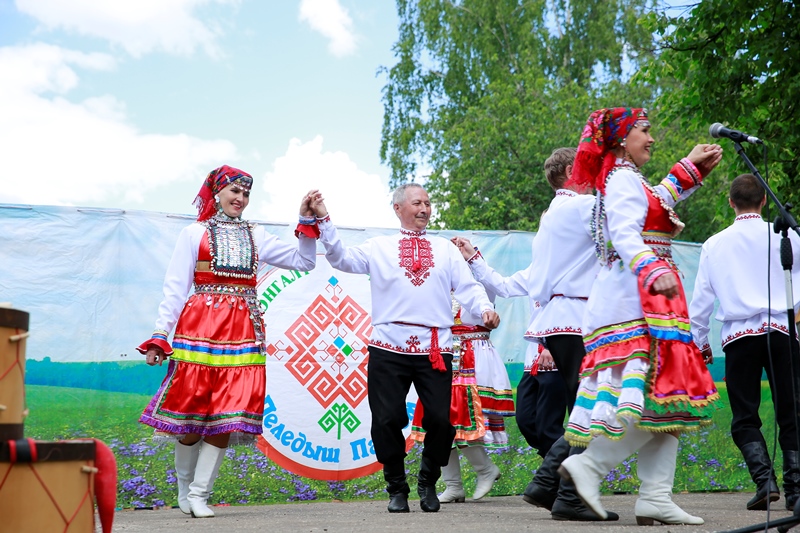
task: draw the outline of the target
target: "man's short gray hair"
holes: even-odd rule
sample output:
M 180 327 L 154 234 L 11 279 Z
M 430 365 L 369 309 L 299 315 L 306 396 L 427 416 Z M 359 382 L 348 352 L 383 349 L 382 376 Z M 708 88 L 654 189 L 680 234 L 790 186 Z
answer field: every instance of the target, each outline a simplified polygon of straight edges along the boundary
M 392 199 L 393 205 L 397 205 L 401 204 L 405 201 L 406 195 L 406 189 L 414 187 L 420 188 L 424 190 L 423 186 L 417 183 L 412 182 L 408 182 L 401 185 L 394 190 Z

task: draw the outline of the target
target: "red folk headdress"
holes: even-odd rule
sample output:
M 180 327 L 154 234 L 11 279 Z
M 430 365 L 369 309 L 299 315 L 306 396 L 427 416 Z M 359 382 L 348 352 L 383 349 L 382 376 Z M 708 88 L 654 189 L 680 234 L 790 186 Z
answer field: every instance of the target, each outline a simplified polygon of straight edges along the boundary
M 198 214 L 197 221 L 203 221 L 207 220 L 213 216 L 216 210 L 214 197 L 217 193 L 230 184 L 235 182 L 247 191 L 251 189 L 253 180 L 252 176 L 241 170 L 225 165 L 223 165 L 209 173 L 204 182 L 193 203 L 198 208 Z
M 612 150 L 621 145 L 633 127 L 639 123 L 650 124 L 647 120 L 647 110 L 642 108 L 632 108 L 619 107 L 613 108 L 596 110 L 590 115 L 581 137 L 569 183 L 580 191 L 594 188 L 604 193 L 605 179 L 608 173 L 614 165 L 616 158 Z

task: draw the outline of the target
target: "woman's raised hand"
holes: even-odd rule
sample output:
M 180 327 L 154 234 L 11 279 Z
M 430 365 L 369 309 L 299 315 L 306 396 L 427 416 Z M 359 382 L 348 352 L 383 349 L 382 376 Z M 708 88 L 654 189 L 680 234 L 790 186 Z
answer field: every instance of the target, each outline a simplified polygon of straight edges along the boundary
M 714 144 L 697 144 L 687 156 L 687 157 L 698 169 L 701 173 L 703 177 L 707 176 L 721 160 L 723 151 L 720 145 Z

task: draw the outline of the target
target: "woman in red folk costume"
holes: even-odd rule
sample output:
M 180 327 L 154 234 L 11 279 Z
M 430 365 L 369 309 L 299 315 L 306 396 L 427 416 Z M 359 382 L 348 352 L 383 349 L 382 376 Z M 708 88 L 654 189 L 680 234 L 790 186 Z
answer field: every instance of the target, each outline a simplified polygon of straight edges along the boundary
M 583 328 L 586 355 L 582 363 L 580 389 L 564 435 L 573 446 L 588 446 L 584 453 L 566 458 L 558 472 L 564 477 L 573 480 L 584 503 L 602 518 L 607 517 L 599 498 L 600 482 L 612 468 L 638 450 L 639 497 L 634 508 L 638 524 L 703 524 L 703 519 L 686 513 L 671 500 L 680 431 L 692 430 L 710 422 L 713 411 L 719 407 L 719 396 L 699 350 L 693 345 L 685 296 L 671 252 L 671 241 L 684 226 L 673 211 L 673 205 L 689 196 L 723 157 L 719 145 L 698 145 L 657 185 L 652 187 L 638 169 L 648 162 L 653 141 L 645 109 L 615 108 L 597 110 L 590 116 L 579 145 L 571 180 L 576 186 L 597 189 L 593 231 L 597 255 L 602 265 L 588 299 Z
M 260 264 L 265 263 L 282 268 L 307 271 L 315 267 L 317 227 L 308 201 L 315 191 L 305 197 L 301 205 L 296 244 L 285 243 L 259 226 L 240 219 L 249 202 L 252 177 L 243 171 L 224 165 L 208 175 L 195 201 L 199 211 L 197 221 L 182 230 L 168 267 L 163 287 L 164 298 L 160 305 L 154 334 L 137 348 L 146 358 L 148 365 L 161 364 L 170 356 L 167 373 L 160 388 L 142 414 L 140 421 L 163 433 L 176 436 L 175 459 L 179 506 L 183 512 L 199 518 L 215 516 L 207 502 L 232 432 L 256 435 L 262 432 L 262 417 L 266 382 L 265 327 L 256 294 L 257 273 Z M 166 339 L 174 326 L 172 345 Z

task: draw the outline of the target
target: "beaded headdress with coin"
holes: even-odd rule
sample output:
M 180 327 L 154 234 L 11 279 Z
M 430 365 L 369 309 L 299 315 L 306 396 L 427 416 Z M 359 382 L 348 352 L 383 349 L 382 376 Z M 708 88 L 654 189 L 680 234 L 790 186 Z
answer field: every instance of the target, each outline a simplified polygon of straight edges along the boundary
M 252 187 L 253 179 L 251 175 L 239 169 L 224 165 L 209 173 L 204 182 L 193 203 L 198 208 L 198 214 L 197 221 L 200 222 L 207 220 L 215 214 L 217 209 L 214 200 L 214 196 L 227 186 L 233 183 L 236 183 L 248 192 Z
M 582 133 L 569 183 L 579 190 L 586 190 L 594 188 L 603 193 L 605 188 L 605 179 L 615 163 L 616 157 L 613 150 L 618 147 L 623 146 L 626 138 L 634 126 L 644 127 L 650 125 L 647 116 L 647 110 L 643 108 L 616 107 L 597 110 L 590 115 Z

